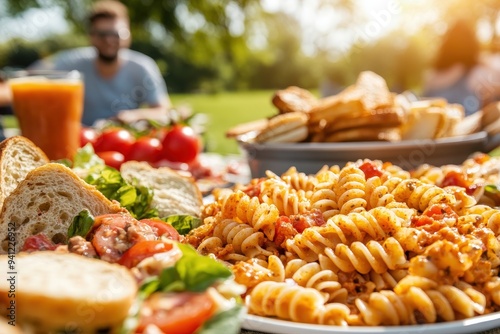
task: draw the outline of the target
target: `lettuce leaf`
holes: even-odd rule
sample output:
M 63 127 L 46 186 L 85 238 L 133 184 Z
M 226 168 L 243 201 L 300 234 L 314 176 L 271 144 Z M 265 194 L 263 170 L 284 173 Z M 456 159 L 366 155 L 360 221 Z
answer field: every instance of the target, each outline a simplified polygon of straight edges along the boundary
M 246 313 L 246 309 L 242 305 L 236 304 L 233 308 L 220 312 L 216 314 L 204 323 L 202 327 L 195 332 L 195 334 L 218 334 L 222 333 L 227 334 L 236 334 L 240 333 L 241 329 L 241 324 Z
M 177 230 L 179 234 L 184 235 L 188 233 L 193 229 L 200 226 L 202 222 L 201 219 L 190 215 L 172 215 L 165 218 L 162 218 L 162 220 L 170 224 Z
M 209 257 L 198 254 L 192 246 L 178 243 L 177 246 L 181 249 L 183 256 L 178 260 L 174 266 L 164 269 L 158 277 L 154 277 L 144 282 L 139 289 L 140 295 L 144 298 L 157 291 L 167 292 L 172 291 L 185 291 L 200 292 L 204 291 L 217 281 L 229 278 L 232 274 L 230 270 L 224 265 Z

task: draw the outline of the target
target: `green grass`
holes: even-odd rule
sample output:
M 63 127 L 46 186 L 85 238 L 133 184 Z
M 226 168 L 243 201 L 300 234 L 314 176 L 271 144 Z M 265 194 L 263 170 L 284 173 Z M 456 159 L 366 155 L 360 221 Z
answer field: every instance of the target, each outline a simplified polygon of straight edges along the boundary
M 232 127 L 238 124 L 277 114 L 277 109 L 273 106 L 271 101 L 274 91 L 269 89 L 268 91 L 229 92 L 216 94 L 171 94 L 170 96 L 172 103 L 175 107 L 184 106 L 191 108 L 194 113 L 201 113 L 208 116 L 208 122 L 204 136 L 204 140 L 207 151 L 223 154 L 239 154 L 238 145 L 234 139 L 229 139 L 225 137 L 225 132 Z M 2 121 L 3 125 L 8 128 L 13 128 L 17 127 L 17 122 L 14 116 L 3 116 Z
M 223 93 L 214 95 L 200 94 L 171 94 L 170 97 L 174 106 L 178 106 L 185 105 L 189 107 L 196 113 L 202 113 L 207 115 L 209 120 L 204 138 L 207 151 L 223 154 L 236 154 L 240 153 L 236 140 L 225 138 L 225 132 L 232 127 L 238 124 L 277 114 L 277 109 L 273 106 L 271 101 L 274 91 L 255 91 Z

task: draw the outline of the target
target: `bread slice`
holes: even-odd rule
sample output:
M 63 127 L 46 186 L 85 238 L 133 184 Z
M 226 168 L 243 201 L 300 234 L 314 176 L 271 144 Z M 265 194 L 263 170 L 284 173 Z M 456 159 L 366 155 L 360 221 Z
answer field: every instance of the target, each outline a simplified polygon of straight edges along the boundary
M 186 214 L 199 217 L 201 213 L 202 199 L 202 194 L 192 178 L 186 177 L 167 167 L 153 168 L 148 163 L 133 161 L 129 161 L 122 164 L 120 171 L 124 179 L 131 184 L 142 185 L 153 189 L 154 193 L 151 205 L 158 210 L 160 218 L 172 215 Z
M 100 260 L 89 258 L 74 254 L 49 251 L 40 251 L 31 253 L 21 253 L 15 256 L 16 275 L 9 274 L 0 281 L 0 306 L 1 312 L 6 312 L 11 300 L 15 300 L 16 311 L 16 322 L 25 328 L 36 328 L 37 332 L 46 333 L 64 332 L 79 333 L 96 333 L 107 328 L 116 329 L 125 319 L 134 300 L 137 290 L 136 281 L 127 268 Z M 8 255 L 1 255 L 0 260 L 0 266 L 5 269 L 9 267 L 9 259 Z M 15 297 L 9 297 L 10 284 L 9 277 L 14 276 L 15 288 Z
M 360 73 L 355 84 L 348 87 L 338 94 L 333 96 L 322 99 L 309 111 L 310 123 L 313 124 L 318 123 L 323 121 L 328 123 L 334 122 L 341 117 L 347 117 L 356 118 L 377 109 L 391 108 L 395 102 L 395 95 L 390 92 L 384 79 L 373 72 L 366 71 Z
M 272 99 L 272 103 L 277 107 L 280 113 L 298 112 L 302 112 L 307 113 L 318 103 L 318 99 L 309 91 L 295 86 L 290 86 L 285 89 L 276 91 Z
M 70 169 L 58 163 L 48 163 L 31 171 L 12 193 L 6 198 L 0 214 L 0 237 L 1 247 L 0 252 L 8 250 L 6 240 L 11 223 L 15 226 L 17 248 L 19 252 L 27 237 L 42 232 L 50 239 L 56 243 L 66 242 L 67 231 L 73 219 L 81 210 L 88 209 L 93 216 L 111 213 L 116 213 L 125 210 L 116 202 L 112 202 L 92 186 L 86 183 L 81 179 Z
M 363 127 L 346 129 L 325 135 L 322 139 L 323 142 L 344 142 L 367 141 L 389 141 L 393 142 L 400 141 L 401 139 L 400 129 L 397 127 L 370 127 Z
M 279 114 L 269 120 L 268 126 L 259 133 L 255 138 L 255 142 L 262 143 L 266 142 L 270 143 L 291 142 L 300 142 L 307 138 L 308 134 L 308 129 L 307 124 L 308 118 L 306 114 L 301 112 L 288 112 L 290 113 Z
M 50 161 L 44 152 L 31 141 L 25 137 L 21 136 L 15 136 L 6 139 L 0 143 L 0 208 L 6 198 L 26 176 L 30 171 L 49 162 Z

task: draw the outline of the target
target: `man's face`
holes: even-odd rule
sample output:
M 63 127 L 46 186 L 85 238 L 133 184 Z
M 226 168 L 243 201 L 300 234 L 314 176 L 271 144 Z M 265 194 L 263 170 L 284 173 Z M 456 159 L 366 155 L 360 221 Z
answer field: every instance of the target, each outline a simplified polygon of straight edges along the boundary
M 100 18 L 93 22 L 90 31 L 90 40 L 92 45 L 97 49 L 99 58 L 104 61 L 109 62 L 114 62 L 117 58 L 119 49 L 129 47 L 130 43 L 130 35 L 128 23 L 124 19 Z

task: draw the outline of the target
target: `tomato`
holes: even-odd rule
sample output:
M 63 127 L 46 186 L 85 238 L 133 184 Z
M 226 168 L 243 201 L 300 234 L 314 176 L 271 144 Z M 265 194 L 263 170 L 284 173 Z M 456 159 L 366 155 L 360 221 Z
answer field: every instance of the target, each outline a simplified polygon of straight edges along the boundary
M 202 293 L 182 292 L 180 293 L 155 293 L 150 298 L 145 301 L 139 320 L 139 325 L 136 331 L 138 333 L 143 333 L 146 327 L 150 324 L 156 325 L 162 332 L 170 334 L 192 334 L 207 320 L 212 316 L 216 309 L 214 302 L 207 293 Z
M 153 256 L 154 254 L 167 252 L 173 248 L 173 244 L 164 242 L 160 240 L 145 240 L 137 243 L 131 247 L 123 254 L 118 263 L 129 268 L 135 267 L 136 265 L 144 259 Z
M 98 137 L 97 133 L 94 129 L 87 127 L 82 127 L 81 131 L 80 132 L 80 147 L 84 146 L 88 143 L 94 144 Z
M 95 152 L 116 151 L 121 153 L 125 156 L 128 156 L 135 141 L 135 139 L 132 134 L 128 131 L 124 129 L 118 128 L 114 128 L 112 129 L 108 129 L 101 133 L 94 144 L 94 148 Z
M 201 146 L 200 139 L 191 127 L 176 125 L 166 134 L 162 142 L 162 150 L 161 157 L 173 162 L 180 162 L 189 163 L 195 160 L 200 152 Z
M 160 139 L 149 137 L 141 137 L 133 144 L 130 150 L 129 154 L 126 158 L 127 160 L 131 160 L 151 162 L 156 162 L 161 159 L 161 154 L 162 148 Z
M 363 172 L 365 175 L 365 179 L 368 180 L 369 178 L 377 176 L 378 177 L 382 176 L 382 171 L 372 162 L 365 162 L 359 167 Z
M 181 238 L 180 235 L 174 227 L 170 225 L 170 224 L 158 219 L 143 219 L 139 221 L 148 225 L 154 230 L 158 237 L 163 236 L 165 236 L 171 240 L 180 241 Z
M 45 234 L 41 233 L 27 237 L 21 250 L 22 251 L 28 251 L 26 252 L 34 251 L 51 250 L 55 250 L 58 246 L 52 242 Z
M 96 152 L 97 155 L 102 159 L 103 159 L 106 165 L 114 168 L 118 170 L 119 170 L 121 165 L 125 160 L 125 158 L 123 154 L 119 152 L 115 151 L 104 151 L 102 152 Z

